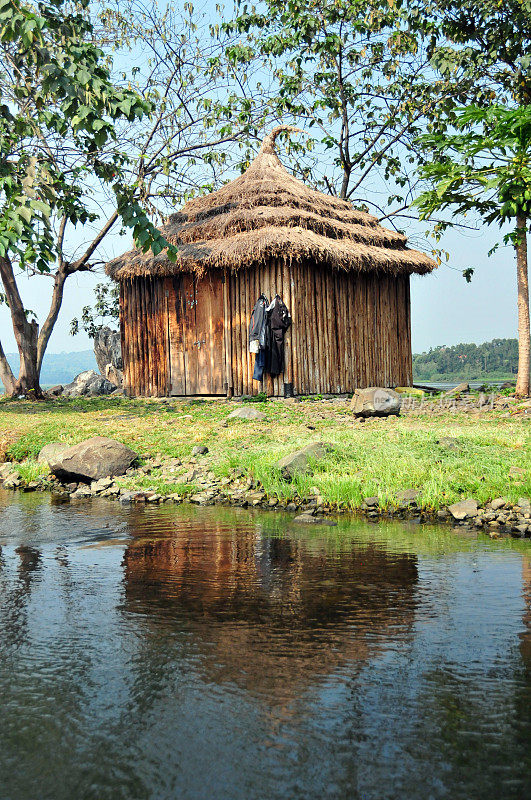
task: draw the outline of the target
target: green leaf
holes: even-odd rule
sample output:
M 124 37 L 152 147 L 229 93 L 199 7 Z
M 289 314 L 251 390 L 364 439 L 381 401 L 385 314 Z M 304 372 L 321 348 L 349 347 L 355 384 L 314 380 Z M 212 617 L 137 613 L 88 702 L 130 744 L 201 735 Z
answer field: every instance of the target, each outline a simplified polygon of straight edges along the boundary
M 32 218 L 32 209 L 27 206 L 19 206 L 17 209 L 18 216 L 22 218 L 25 222 L 29 224 Z

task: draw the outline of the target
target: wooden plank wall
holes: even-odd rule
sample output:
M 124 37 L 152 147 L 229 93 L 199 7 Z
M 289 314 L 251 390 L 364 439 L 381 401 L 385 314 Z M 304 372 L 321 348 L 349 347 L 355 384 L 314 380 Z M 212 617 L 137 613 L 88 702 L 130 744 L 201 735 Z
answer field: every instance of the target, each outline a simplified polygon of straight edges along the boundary
M 120 300 L 122 349 L 124 364 L 124 388 L 127 396 L 167 396 L 169 392 L 168 301 L 163 280 L 147 278 L 127 280 L 121 283 Z
M 375 385 L 390 386 L 411 384 L 412 378 L 409 276 L 394 277 L 376 274 L 359 274 L 327 270 L 311 265 L 290 264 L 274 260 L 266 267 L 225 274 L 224 284 L 220 285 L 219 312 L 224 316 L 223 393 L 239 395 L 264 391 L 270 396 L 284 396 L 284 383 L 292 383 L 298 394 L 336 394 L 354 391 L 355 387 Z M 170 342 L 182 341 L 184 331 L 174 331 L 169 321 L 175 315 L 168 315 L 168 302 L 178 305 L 180 279 L 135 279 L 122 282 L 120 300 L 125 389 L 128 395 L 170 395 Z M 253 306 L 262 291 L 270 299 L 278 292 L 291 312 L 293 323 L 285 339 L 286 370 L 284 374 L 273 379 L 267 375 L 262 385 L 252 379 L 254 359 L 248 348 L 248 326 Z M 177 376 L 171 376 L 175 394 Z
M 395 277 L 377 274 L 359 274 L 327 270 L 311 265 L 292 265 L 273 260 L 268 266 L 229 274 L 229 285 L 230 345 L 232 360 L 229 371 L 234 395 L 255 394 L 263 390 L 270 396 L 284 396 L 284 383 L 292 383 L 299 394 L 336 394 L 350 392 L 359 386 L 379 385 L 383 386 L 408 385 L 412 382 L 409 276 Z M 291 312 L 293 323 L 285 339 L 286 370 L 283 376 L 272 379 L 267 376 L 262 386 L 252 379 L 255 358 L 248 353 L 248 326 L 253 306 L 262 291 L 270 299 L 278 292 Z

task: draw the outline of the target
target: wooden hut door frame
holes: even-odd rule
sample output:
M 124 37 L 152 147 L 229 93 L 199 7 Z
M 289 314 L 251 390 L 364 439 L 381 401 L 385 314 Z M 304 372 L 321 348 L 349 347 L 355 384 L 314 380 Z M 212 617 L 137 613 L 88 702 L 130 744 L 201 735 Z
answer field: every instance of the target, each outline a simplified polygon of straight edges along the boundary
M 208 275 L 201 279 L 187 273 L 166 279 L 166 290 L 168 294 L 168 324 L 169 336 L 170 394 L 178 396 L 209 395 L 225 395 L 224 380 L 225 353 L 223 293 L 221 283 L 221 278 L 216 275 Z

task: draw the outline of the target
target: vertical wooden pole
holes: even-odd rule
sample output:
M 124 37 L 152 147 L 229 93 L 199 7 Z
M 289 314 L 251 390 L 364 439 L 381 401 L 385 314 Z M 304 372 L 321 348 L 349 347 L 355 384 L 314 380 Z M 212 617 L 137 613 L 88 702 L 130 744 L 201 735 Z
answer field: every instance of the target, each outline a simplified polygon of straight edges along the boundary
M 231 396 L 231 354 L 230 317 L 229 294 L 229 273 L 226 268 L 223 273 L 223 316 L 224 314 L 223 325 L 224 359 L 225 390 L 227 398 Z
M 285 360 L 284 383 L 294 385 L 293 368 L 293 356 L 292 352 L 293 330 L 293 323 L 286 333 L 284 342 Z M 291 283 L 288 266 L 284 258 L 280 263 L 282 278 L 283 298 L 290 314 L 292 314 Z

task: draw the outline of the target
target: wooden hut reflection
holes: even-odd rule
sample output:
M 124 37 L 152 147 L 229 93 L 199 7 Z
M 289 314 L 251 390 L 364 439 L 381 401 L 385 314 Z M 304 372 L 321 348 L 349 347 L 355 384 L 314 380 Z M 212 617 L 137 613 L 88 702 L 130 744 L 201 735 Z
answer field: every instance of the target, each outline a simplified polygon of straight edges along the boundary
M 350 662 L 362 663 L 380 650 L 393 625 L 393 635 L 408 635 L 414 616 L 417 575 L 416 556 L 391 554 L 373 544 L 362 546 L 357 543 L 312 544 L 305 539 L 266 537 L 251 523 L 231 530 L 212 522 L 207 531 L 188 526 L 171 537 L 133 540 L 124 554 L 124 578 L 127 609 L 141 613 L 149 627 L 151 618 L 156 618 L 159 629 L 162 616 L 169 626 L 185 626 L 204 655 L 203 664 L 211 680 L 228 680 L 259 690 L 310 682 Z

